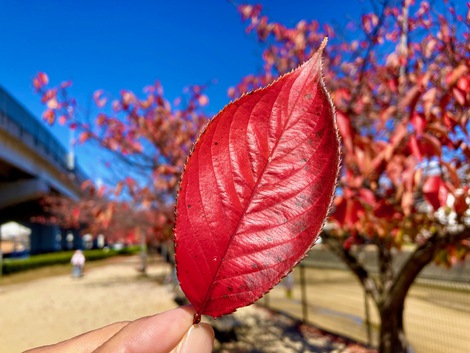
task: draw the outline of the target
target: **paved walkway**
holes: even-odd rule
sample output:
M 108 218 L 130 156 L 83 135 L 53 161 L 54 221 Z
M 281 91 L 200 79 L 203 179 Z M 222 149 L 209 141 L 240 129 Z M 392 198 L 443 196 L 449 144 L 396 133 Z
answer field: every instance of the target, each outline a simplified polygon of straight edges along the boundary
M 52 343 L 66 339 L 87 331 L 118 321 L 131 320 L 172 308 L 176 306 L 165 287 L 156 284 L 155 277 L 162 276 L 169 270 L 162 264 L 149 266 L 149 278 L 142 277 L 137 270 L 138 258 L 132 257 L 117 261 L 113 261 L 108 265 L 91 269 L 85 272 L 84 278 L 75 279 L 67 275 L 43 278 L 25 283 L 8 285 L 0 287 L 0 353 L 9 353 L 20 352 L 28 348 Z
M 167 310 L 176 306 L 167 288 L 159 283 L 169 270 L 166 264 L 160 262 L 149 266 L 149 276 L 143 277 L 136 270 L 138 263 L 138 257 L 111 260 L 105 265 L 89 269 L 81 279 L 74 279 L 67 275 L 48 277 L 21 283 L 0 286 L 0 353 L 15 353 L 30 348 L 60 341 L 116 321 L 129 320 Z M 252 305 L 237 311 L 234 316 L 230 316 L 217 320 L 215 327 L 224 326 L 224 320 L 237 322 L 236 341 L 225 335 L 221 343 L 217 342 L 214 352 L 221 353 L 246 352 L 274 353 L 321 352 L 326 353 L 330 352 L 355 353 L 368 351 L 359 346 L 300 323 L 282 315 L 277 315 L 261 307 Z
M 470 353 L 470 340 L 469 332 L 470 324 L 470 294 L 468 284 L 447 282 L 424 282 L 420 284 L 415 284 L 411 289 L 406 299 L 404 316 L 406 333 L 414 353 Z M 355 277 L 349 271 L 315 268 L 305 268 L 308 322 L 326 330 L 350 337 L 361 342 L 367 342 L 367 327 L 365 323 L 365 307 L 363 291 Z M 286 298 L 285 289 L 281 287 L 274 288 L 268 295 L 268 302 L 270 307 L 287 312 L 299 318 L 303 317 L 301 301 L 300 269 L 295 269 L 296 281 L 292 299 Z M 371 318 L 372 343 L 378 345 L 378 330 L 380 323 L 379 315 L 371 301 L 369 307 Z

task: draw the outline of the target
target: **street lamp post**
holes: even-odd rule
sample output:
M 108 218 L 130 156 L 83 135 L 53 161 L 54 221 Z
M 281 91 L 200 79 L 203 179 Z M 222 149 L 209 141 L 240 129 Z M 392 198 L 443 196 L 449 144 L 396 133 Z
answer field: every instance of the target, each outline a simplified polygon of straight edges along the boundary
M 0 225 L 0 278 L 2 277 L 3 273 L 3 260 L 2 243 L 2 228 Z

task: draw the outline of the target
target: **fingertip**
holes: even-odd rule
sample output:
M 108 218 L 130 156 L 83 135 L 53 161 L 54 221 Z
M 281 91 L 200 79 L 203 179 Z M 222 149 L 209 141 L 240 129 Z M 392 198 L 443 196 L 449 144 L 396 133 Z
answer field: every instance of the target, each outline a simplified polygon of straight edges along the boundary
M 129 352 L 150 353 L 160 353 L 167 352 L 176 347 L 193 325 L 193 320 L 195 312 L 193 306 L 183 306 L 171 310 L 137 320 L 128 325 L 116 335 L 103 345 L 97 352 L 115 352 L 124 349 Z
M 199 324 L 204 328 L 205 332 L 206 335 L 209 340 L 210 346 L 210 351 L 211 353 L 214 345 L 215 333 L 213 328 L 210 324 L 206 323 Z
M 204 323 L 200 323 L 192 325 L 187 334 L 181 343 L 176 352 L 179 353 L 208 353 L 212 352 L 214 344 L 214 331 L 211 325 Z
M 212 345 L 214 341 L 215 335 L 213 328 L 210 324 L 206 323 L 202 323 L 193 326 L 198 326 L 205 331 L 204 332 L 200 334 L 204 334 L 208 338 Z

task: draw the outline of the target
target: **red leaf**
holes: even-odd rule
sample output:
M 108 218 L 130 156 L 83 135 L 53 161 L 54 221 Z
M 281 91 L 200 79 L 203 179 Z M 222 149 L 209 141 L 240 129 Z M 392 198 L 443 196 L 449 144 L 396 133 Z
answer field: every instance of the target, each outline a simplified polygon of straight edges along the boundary
M 56 116 L 54 111 L 49 109 L 43 113 L 43 118 L 47 123 L 51 125 L 55 122 L 55 118 Z
M 422 115 L 417 113 L 415 113 L 410 120 L 411 123 L 414 128 L 414 129 L 418 135 L 421 135 L 423 133 L 426 122 Z
M 43 72 L 39 72 L 33 79 L 33 84 L 34 88 L 38 91 L 39 90 L 44 86 L 48 84 L 49 80 L 48 75 Z
M 459 215 L 463 215 L 468 209 L 469 206 L 467 202 L 467 194 L 465 193 L 462 193 L 458 194 L 453 196 L 455 196 L 454 207 L 455 212 Z
M 422 161 L 423 156 L 421 152 L 420 146 L 416 137 L 416 135 L 412 134 L 409 140 L 409 145 L 412 155 L 420 161 Z
M 442 153 L 442 145 L 440 140 L 434 136 L 428 133 L 423 133 L 421 137 L 422 139 L 422 150 L 426 155 L 430 157 L 435 156 L 441 157 Z
M 384 218 L 387 220 L 391 220 L 394 214 L 395 214 L 395 210 L 393 206 L 385 200 L 381 200 L 380 202 L 374 210 L 374 216 L 378 217 L 379 218 Z
M 317 238 L 332 201 L 339 167 L 339 144 L 332 104 L 321 77 L 321 55 L 326 40 L 320 50 L 298 69 L 282 77 L 268 87 L 247 94 L 227 106 L 212 120 L 198 140 L 185 168 L 179 191 L 175 237 L 178 276 L 182 289 L 198 313 L 216 317 L 233 312 L 238 308 L 252 303 L 278 283 L 305 255 Z
M 60 125 L 65 125 L 65 124 L 67 121 L 67 117 L 63 115 L 61 115 L 60 117 L 59 115 L 58 121 Z
M 432 176 L 428 178 L 425 182 L 423 186 L 423 194 L 426 200 L 430 203 L 434 210 L 436 210 L 445 205 L 447 200 L 448 191 L 446 187 L 444 182 L 440 176 L 436 175 L 437 176 Z
M 88 140 L 90 138 L 91 134 L 88 132 L 82 132 L 79 136 L 78 140 L 80 144 L 82 144 Z
M 208 99 L 207 95 L 203 94 L 198 97 L 198 101 L 201 106 L 205 106 L 209 103 L 209 99 Z
M 354 135 L 354 131 L 351 125 L 350 118 L 346 116 L 343 112 L 338 111 L 337 114 L 337 122 L 340 133 L 342 137 L 342 139 L 348 153 L 353 153 L 354 149 L 353 140 Z
M 378 17 L 374 14 L 367 14 L 362 16 L 362 25 L 366 33 L 371 33 L 373 29 L 377 26 L 378 22 Z
M 105 106 L 107 102 L 106 96 L 105 98 L 104 95 L 104 91 L 102 90 L 98 90 L 94 92 L 93 97 L 94 100 L 97 107 L 101 108 Z
M 333 219 L 337 222 L 344 228 L 354 227 L 356 223 L 364 213 L 364 208 L 361 203 L 354 199 L 342 197 L 338 197 L 335 202 L 335 210 L 331 217 Z

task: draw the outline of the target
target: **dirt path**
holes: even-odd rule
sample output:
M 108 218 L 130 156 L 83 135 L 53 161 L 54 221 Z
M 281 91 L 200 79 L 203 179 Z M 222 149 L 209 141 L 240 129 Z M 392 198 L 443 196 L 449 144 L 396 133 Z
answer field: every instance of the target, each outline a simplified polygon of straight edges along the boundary
M 28 348 L 57 342 L 116 321 L 131 320 L 175 307 L 172 297 L 164 286 L 155 285 L 155 278 L 164 276 L 168 269 L 164 264 L 151 264 L 149 270 L 149 277 L 142 277 L 137 270 L 138 260 L 135 256 L 99 267 L 90 269 L 82 279 L 74 279 L 66 275 L 38 279 L 24 283 L 0 286 L 0 353 L 9 353 L 20 352 Z
M 169 267 L 161 262 L 150 265 L 147 277 L 143 277 L 136 270 L 138 263 L 137 256 L 116 260 L 101 266 L 88 269 L 82 279 L 74 279 L 68 274 L 40 278 L 13 284 L 4 284 L 0 286 L 0 353 L 15 353 L 30 348 L 57 342 L 117 321 L 130 320 L 174 308 L 173 296 L 161 281 L 169 271 Z M 216 342 L 214 352 L 221 353 L 248 352 L 273 353 L 321 352 L 328 353 L 338 352 L 347 353 L 369 352 L 360 346 L 353 343 L 325 333 L 283 315 L 279 315 L 256 305 L 238 310 L 233 316 L 227 316 L 212 323 L 216 329 L 216 336 L 221 340 Z M 228 323 L 235 322 L 235 332 L 228 335 L 219 329 Z
M 406 300 L 404 317 L 405 321 L 405 328 L 410 345 L 415 353 L 468 353 L 470 345 L 469 331 L 470 325 L 470 305 L 468 285 L 462 285 L 460 290 L 458 284 L 448 284 L 444 282 L 439 286 L 428 286 L 417 284 L 412 287 Z M 315 268 L 308 268 L 305 275 L 307 283 L 306 288 L 308 307 L 307 313 L 309 322 L 323 329 L 350 337 L 360 342 L 367 342 L 367 331 L 365 323 L 365 311 L 364 294 L 355 277 L 349 271 Z M 300 319 L 303 315 L 301 301 L 301 285 L 296 285 L 292 299 L 286 297 L 285 290 L 282 286 L 275 288 L 269 293 L 268 302 L 270 307 L 287 312 Z M 379 316 L 373 304 L 370 301 L 372 344 L 378 345 Z M 295 269 L 296 283 L 300 283 L 299 269 Z

